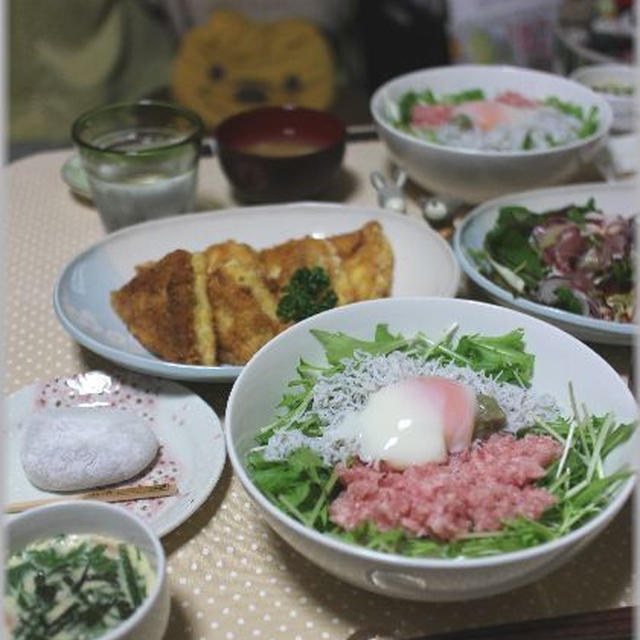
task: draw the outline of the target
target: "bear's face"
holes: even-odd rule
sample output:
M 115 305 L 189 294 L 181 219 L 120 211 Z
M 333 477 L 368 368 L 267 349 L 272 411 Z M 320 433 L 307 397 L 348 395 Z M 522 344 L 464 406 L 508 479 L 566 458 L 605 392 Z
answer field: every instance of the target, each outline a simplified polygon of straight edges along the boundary
M 229 115 L 254 107 L 264 105 L 294 104 L 314 108 L 327 108 L 333 99 L 334 83 L 333 62 L 329 48 L 323 36 L 309 23 L 300 19 L 290 19 L 264 25 L 251 22 L 234 12 L 220 11 L 214 13 L 209 23 L 193 30 L 185 37 L 173 70 L 172 87 L 175 97 L 183 104 L 198 112 L 208 125 L 214 126 Z

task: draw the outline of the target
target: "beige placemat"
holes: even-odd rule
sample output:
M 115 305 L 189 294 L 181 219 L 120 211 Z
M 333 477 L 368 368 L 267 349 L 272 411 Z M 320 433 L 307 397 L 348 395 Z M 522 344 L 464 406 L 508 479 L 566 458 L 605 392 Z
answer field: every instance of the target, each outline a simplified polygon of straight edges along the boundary
M 163 540 L 168 555 L 172 610 L 167 639 L 220 639 L 344 640 L 350 632 L 367 626 L 404 637 L 416 634 L 632 604 L 630 508 L 626 508 L 596 541 L 565 567 L 537 583 L 507 594 L 473 602 L 444 604 L 414 603 L 381 597 L 343 584 L 290 549 L 265 525 L 227 464 L 222 478 L 207 502 L 190 520 Z M 108 363 L 77 346 L 58 325 L 51 306 L 52 286 L 64 263 L 104 235 L 94 208 L 74 197 L 60 179 L 59 170 L 71 151 L 34 155 L 8 166 L 10 206 L 7 271 L 7 354 L 8 392 L 37 380 L 93 368 L 108 367 Z M 358 204 L 375 204 L 375 195 L 367 180 L 370 171 L 385 166 L 384 154 L 378 142 L 350 144 L 346 158 L 346 170 L 331 197 Z M 228 205 L 234 201 L 215 159 L 205 159 L 201 166 L 199 208 Z M 230 386 L 190 385 L 222 415 Z M 621 370 L 629 366 L 629 349 L 606 349 L 604 354 Z

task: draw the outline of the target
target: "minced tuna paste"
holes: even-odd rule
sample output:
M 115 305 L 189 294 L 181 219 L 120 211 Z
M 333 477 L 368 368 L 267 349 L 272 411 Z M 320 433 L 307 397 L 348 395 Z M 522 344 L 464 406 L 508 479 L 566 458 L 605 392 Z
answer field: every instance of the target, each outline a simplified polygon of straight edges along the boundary
M 446 541 L 454 540 L 470 532 L 489 532 L 499 530 L 504 521 L 521 516 L 536 521 L 555 501 L 554 495 L 532 484 L 545 475 L 545 468 L 562 454 L 562 446 L 549 436 L 528 435 L 519 439 L 508 433 L 498 433 L 467 450 L 450 456 L 446 463 L 414 465 L 401 471 L 380 465 L 367 465 L 357 462 L 349 467 L 339 466 L 339 476 L 345 490 L 330 505 L 330 519 L 348 531 L 368 521 L 382 530 L 401 528 L 410 533 Z

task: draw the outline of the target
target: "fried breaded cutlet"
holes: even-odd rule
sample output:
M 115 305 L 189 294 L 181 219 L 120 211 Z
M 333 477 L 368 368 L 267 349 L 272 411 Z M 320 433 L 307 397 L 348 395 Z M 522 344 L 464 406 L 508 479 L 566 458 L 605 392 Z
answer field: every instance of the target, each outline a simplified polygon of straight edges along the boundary
M 342 268 L 349 283 L 355 300 L 360 301 L 390 296 L 391 289 L 394 257 L 390 244 L 379 222 L 373 221 L 366 224 L 360 229 L 350 233 L 329 237 L 328 241 L 335 249 L 341 260 Z
M 192 254 L 183 250 L 174 251 L 157 262 L 140 265 L 134 278 L 118 291 L 111 293 L 112 305 L 129 329 L 146 348 L 166 360 L 189 364 L 214 365 L 220 362 L 231 364 L 243 364 L 264 344 L 283 328 L 276 316 L 276 301 L 266 285 L 261 264 L 255 251 L 246 245 L 229 241 Z
M 135 337 L 149 350 L 168 361 L 192 364 L 201 364 L 204 359 L 198 348 L 198 342 L 195 329 L 195 278 L 191 254 L 183 250 L 176 250 L 154 263 L 147 264 L 138 269 L 137 275 L 128 283 L 119 290 L 111 293 L 111 302 L 113 307 Z
M 293 275 L 302 267 L 322 267 L 328 275 L 339 305 L 390 295 L 393 266 L 392 250 L 379 222 L 370 222 L 359 230 L 323 239 L 308 237 L 294 240 L 257 252 L 249 246 L 232 240 L 212 245 L 200 252 L 174 251 L 156 262 L 147 262 L 138 266 L 132 280 L 111 295 L 112 306 L 136 338 L 150 351 L 170 362 L 205 365 L 246 363 L 255 352 L 287 326 L 277 316 L 277 305 Z
M 203 252 L 207 276 L 207 290 L 208 300 L 212 310 L 218 346 L 218 357 L 220 361 L 231 364 L 244 364 L 262 346 L 284 328 L 276 316 L 276 300 L 266 285 L 263 270 L 257 253 L 247 245 L 228 241 L 221 244 L 211 246 Z
M 211 274 L 224 265 L 235 265 L 234 272 L 237 278 L 237 284 L 250 289 L 251 294 L 262 311 L 272 319 L 277 320 L 276 313 L 276 301 L 272 293 L 267 287 L 264 270 L 257 252 L 248 245 L 230 240 L 223 243 L 212 245 L 203 251 L 207 275 Z
M 327 272 L 333 289 L 338 299 L 338 305 L 347 304 L 355 300 L 350 283 L 342 267 L 340 258 L 336 250 L 328 240 L 309 237 L 291 240 L 279 245 L 260 251 L 260 260 L 264 268 L 268 286 L 278 300 L 294 273 L 301 268 L 321 267 Z
M 267 280 L 270 288 L 278 299 L 294 273 L 300 268 L 320 266 L 325 269 L 330 279 L 332 287 L 338 298 L 338 306 L 352 302 L 378 298 L 390 295 L 393 267 L 393 252 L 379 222 L 373 220 L 356 231 L 321 239 L 309 237 L 292 240 L 260 252 L 260 260 L 264 266 Z

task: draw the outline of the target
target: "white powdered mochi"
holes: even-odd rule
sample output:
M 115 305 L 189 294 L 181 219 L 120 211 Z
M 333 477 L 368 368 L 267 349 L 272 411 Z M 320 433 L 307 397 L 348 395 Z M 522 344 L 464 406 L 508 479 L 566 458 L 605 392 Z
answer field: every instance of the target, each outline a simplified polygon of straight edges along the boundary
M 159 447 L 157 438 L 144 420 L 131 412 L 107 407 L 75 407 L 44 410 L 34 413 L 26 426 L 21 452 L 21 460 L 28 479 L 39 488 L 51 491 L 76 491 L 108 485 L 126 480 L 134 476 L 150 464 L 156 455 Z

